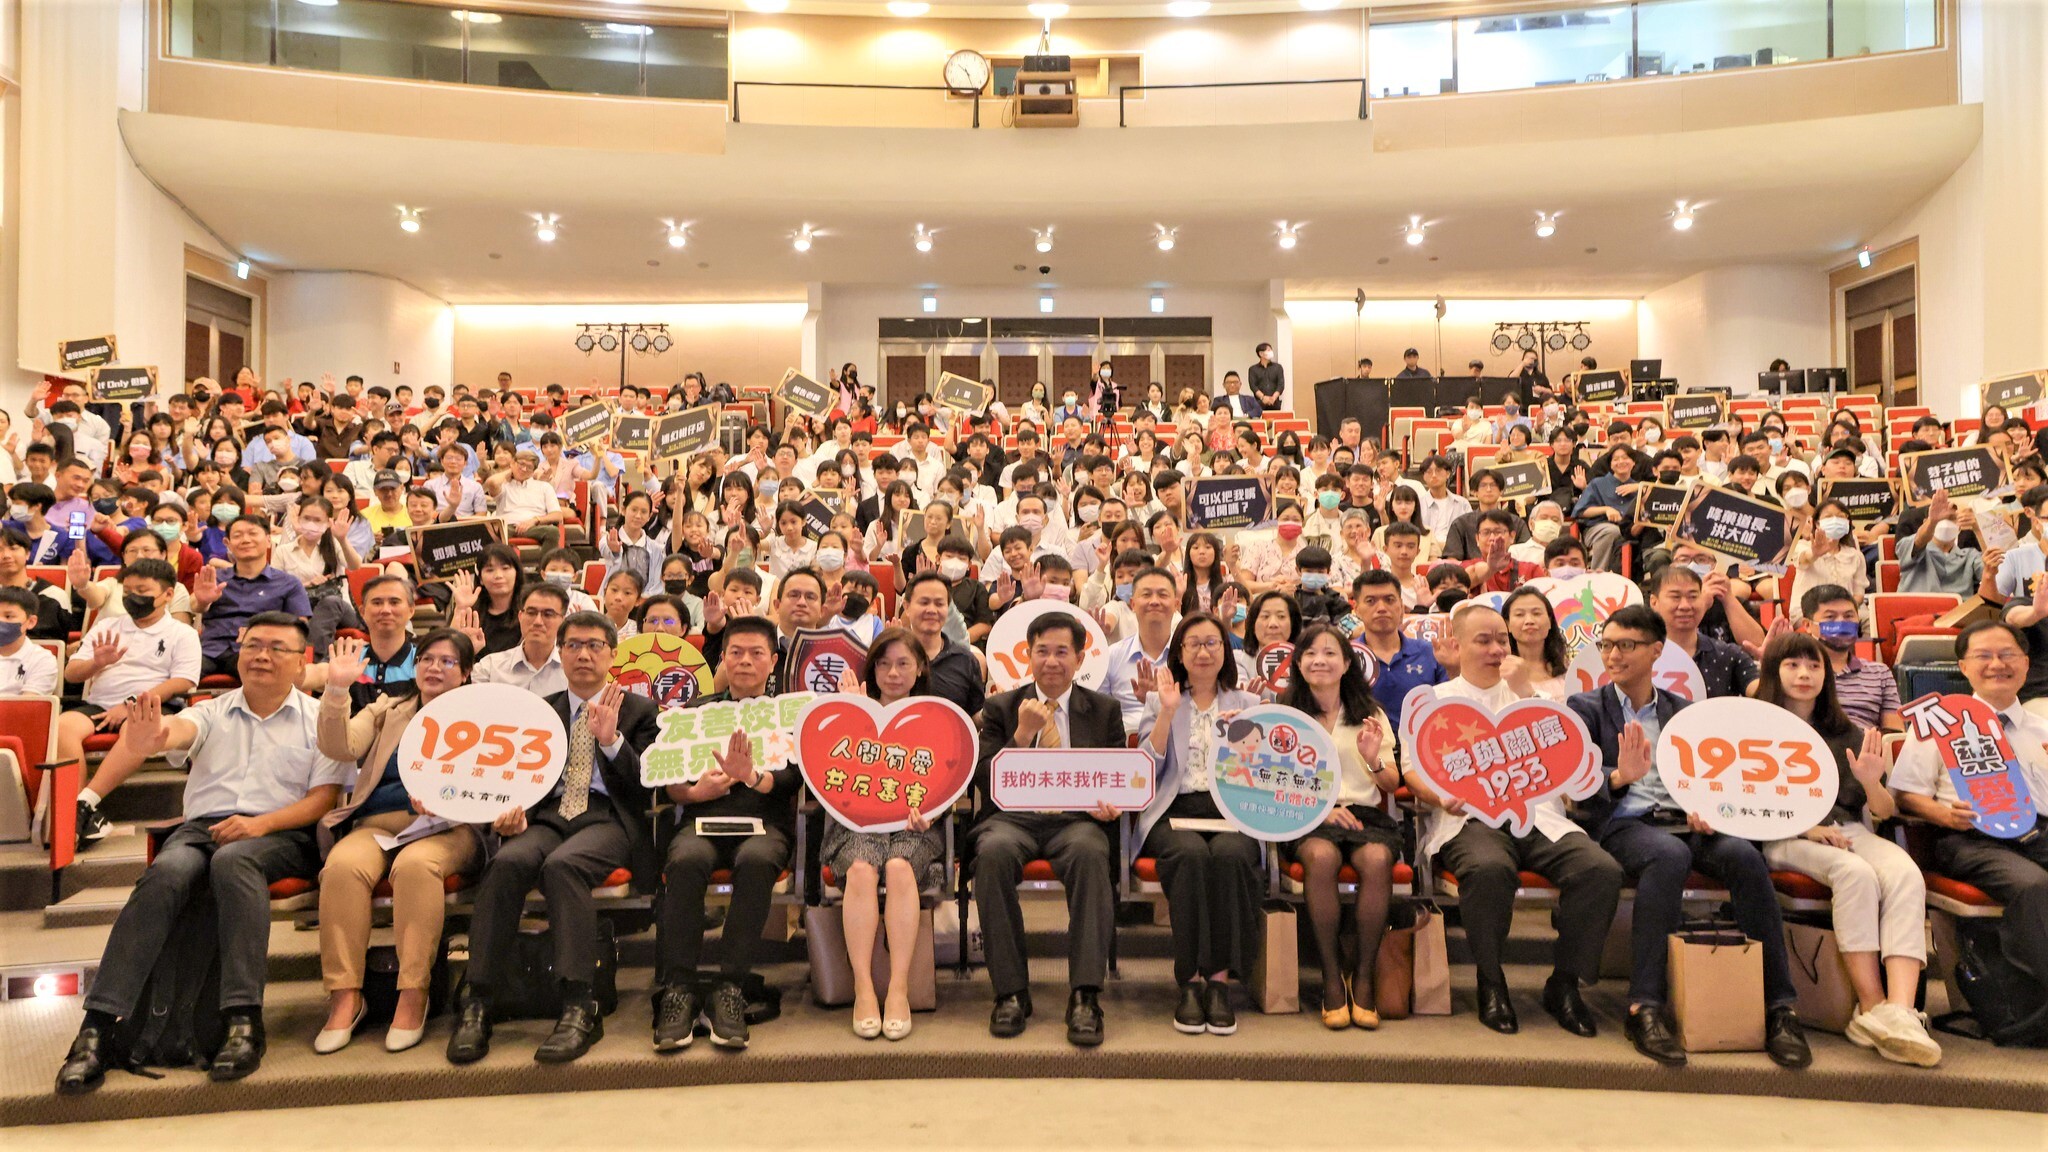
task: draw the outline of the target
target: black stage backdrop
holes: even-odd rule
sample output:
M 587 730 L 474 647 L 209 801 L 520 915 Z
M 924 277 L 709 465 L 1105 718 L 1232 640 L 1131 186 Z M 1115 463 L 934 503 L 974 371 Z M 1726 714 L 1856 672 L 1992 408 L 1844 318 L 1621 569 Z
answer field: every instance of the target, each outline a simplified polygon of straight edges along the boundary
M 1315 385 L 1315 432 L 1334 438 L 1343 419 L 1357 417 L 1368 436 L 1384 440 L 1390 407 L 1418 407 L 1433 415 L 1444 409 L 1461 407 L 1475 391 L 1473 378 L 1339 378 L 1321 381 Z M 1478 393 L 1485 405 L 1499 405 L 1511 396 L 1527 404 L 1519 377 L 1484 377 L 1476 381 Z

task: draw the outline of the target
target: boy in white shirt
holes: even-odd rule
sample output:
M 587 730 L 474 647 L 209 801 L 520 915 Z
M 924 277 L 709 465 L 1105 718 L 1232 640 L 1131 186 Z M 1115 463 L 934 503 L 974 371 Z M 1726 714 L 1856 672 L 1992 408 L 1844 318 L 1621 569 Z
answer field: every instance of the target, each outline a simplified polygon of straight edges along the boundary
M 34 627 L 43 602 L 41 597 L 25 588 L 0 587 L 0 696 L 44 696 L 57 694 L 57 661 L 47 648 L 29 639 L 28 632 Z

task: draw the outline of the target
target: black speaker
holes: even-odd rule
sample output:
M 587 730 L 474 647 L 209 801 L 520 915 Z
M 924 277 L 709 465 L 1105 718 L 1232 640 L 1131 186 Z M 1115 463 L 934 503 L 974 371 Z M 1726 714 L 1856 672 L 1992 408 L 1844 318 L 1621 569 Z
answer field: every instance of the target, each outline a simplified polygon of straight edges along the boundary
M 1072 71 L 1072 59 L 1070 55 L 1028 55 L 1023 58 L 1021 70 L 1028 73 L 1054 73 Z

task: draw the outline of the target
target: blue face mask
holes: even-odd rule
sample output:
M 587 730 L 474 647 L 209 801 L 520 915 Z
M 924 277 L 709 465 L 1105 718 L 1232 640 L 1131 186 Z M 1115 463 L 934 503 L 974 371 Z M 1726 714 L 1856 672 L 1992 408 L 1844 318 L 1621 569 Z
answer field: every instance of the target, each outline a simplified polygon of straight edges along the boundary
M 1122 582 L 1115 585 L 1114 596 L 1119 602 L 1129 602 L 1133 592 L 1133 582 Z
M 1860 622 L 1853 620 L 1830 620 L 1817 622 L 1816 630 L 1823 643 L 1832 648 L 1843 649 L 1852 648 L 1860 637 L 1861 631 Z
M 1329 578 L 1327 573 L 1301 573 L 1300 580 L 1300 586 L 1305 591 L 1320 591 L 1327 587 Z
M 1240 604 L 1235 607 L 1232 618 L 1233 624 L 1241 624 L 1247 619 L 1248 611 L 1247 606 Z
M 0 647 L 11 646 L 21 638 L 25 626 L 19 622 L 0 622 Z

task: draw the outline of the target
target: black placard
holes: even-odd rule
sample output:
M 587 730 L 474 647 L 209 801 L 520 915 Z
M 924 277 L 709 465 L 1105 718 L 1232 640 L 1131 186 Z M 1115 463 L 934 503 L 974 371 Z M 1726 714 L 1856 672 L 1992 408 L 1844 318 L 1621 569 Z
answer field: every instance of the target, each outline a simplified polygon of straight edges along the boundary
M 561 434 L 568 445 L 577 446 L 603 437 L 611 428 L 611 408 L 604 402 L 599 400 L 572 409 L 561 418 L 560 425 Z
M 483 551 L 491 544 L 506 541 L 504 522 L 495 518 L 467 520 L 412 528 L 407 531 L 420 583 L 446 582 L 462 571 L 477 570 Z
M 710 448 L 716 441 L 718 404 L 711 404 L 656 418 L 651 435 L 650 456 L 656 460 L 674 459 Z
M 621 415 L 616 418 L 612 427 L 613 447 L 625 451 L 646 452 L 651 440 L 653 419 L 642 415 Z
M 100 337 L 61 341 L 59 345 L 60 366 L 62 371 L 70 372 L 110 364 L 118 357 L 116 339 L 112 334 Z
M 1944 491 L 1952 498 L 1970 497 L 1998 491 L 2006 486 L 2005 464 L 2002 458 L 1986 445 L 1945 449 L 1901 455 L 1900 465 L 1905 484 L 1908 504 L 1922 506 L 1930 502 L 1934 491 Z
M 1268 502 L 1266 491 L 1256 477 L 1205 477 L 1193 481 L 1187 526 L 1190 530 L 1242 529 L 1264 521 Z
M 1503 499 L 1525 499 L 1546 494 L 1550 491 L 1548 464 L 1544 459 L 1505 464 L 1496 463 L 1488 465 L 1489 470 L 1500 480 Z
M 814 541 L 820 539 L 825 532 L 830 530 L 833 511 L 821 500 L 814 497 L 797 507 L 805 522 L 804 533 L 807 538 Z
M 984 414 L 993 397 L 993 388 L 977 380 L 946 372 L 941 375 L 936 400 L 943 406 L 979 417 Z
M 1897 489 L 1895 481 L 1889 478 L 1871 478 L 1839 479 L 1825 478 L 1820 481 L 1815 508 L 1830 501 L 1841 504 L 1849 513 L 1851 520 L 1860 525 L 1873 523 L 1891 518 L 1897 510 Z
M 157 368 L 141 366 L 128 367 L 94 367 L 89 374 L 89 392 L 93 400 L 108 402 L 137 400 L 150 398 L 156 394 Z
M 1578 376 L 1576 386 L 1578 402 L 1585 403 L 1616 402 L 1627 397 L 1629 383 L 1624 373 L 1617 371 L 1587 371 Z
M 793 369 L 789 369 L 775 391 L 774 396 L 795 411 L 811 417 L 821 416 L 831 411 L 840 398 L 836 390 L 805 377 Z
M 1704 430 L 1722 422 L 1725 417 L 1725 398 L 1718 393 L 1686 393 L 1666 399 L 1668 427 L 1691 431 Z
M 1683 510 L 1690 490 L 1682 485 L 1670 485 L 1658 483 L 1643 483 L 1638 488 L 1634 518 L 1637 523 L 1667 529 L 1676 523 Z
M 1672 533 L 1676 538 L 1689 541 L 1730 561 L 1759 567 L 1779 565 L 1790 546 L 1786 510 L 1722 487 L 1702 485 L 1695 488 Z
M 2044 387 L 2043 372 L 2034 372 L 1986 381 L 1982 386 L 1982 408 L 1986 409 L 1997 406 L 2009 409 L 2029 406 L 2040 402 L 2048 391 L 2048 387 Z

